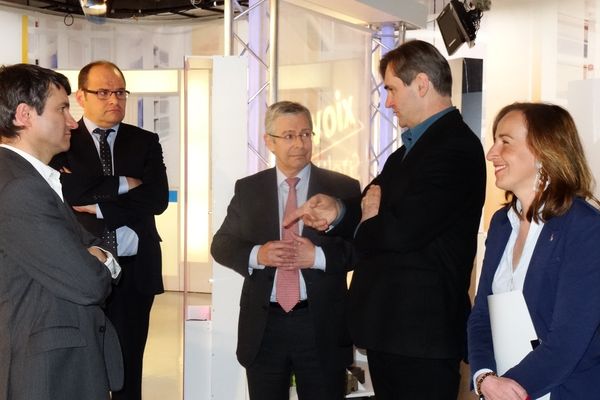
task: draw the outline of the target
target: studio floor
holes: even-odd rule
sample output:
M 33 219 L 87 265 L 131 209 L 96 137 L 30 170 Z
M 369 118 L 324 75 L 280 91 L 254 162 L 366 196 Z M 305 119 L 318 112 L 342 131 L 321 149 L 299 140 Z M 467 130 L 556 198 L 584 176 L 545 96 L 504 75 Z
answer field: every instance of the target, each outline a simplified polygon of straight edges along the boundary
M 144 364 L 143 396 L 144 400 L 183 400 L 183 294 L 179 292 L 167 292 L 156 297 L 151 316 L 150 329 L 145 355 Z M 473 400 L 477 397 L 469 390 L 468 373 L 468 366 L 463 365 L 461 388 L 458 400 Z M 187 301 L 196 305 L 209 305 L 211 301 L 211 294 L 191 294 Z M 227 399 L 213 399 L 217 400 L 229 400 Z

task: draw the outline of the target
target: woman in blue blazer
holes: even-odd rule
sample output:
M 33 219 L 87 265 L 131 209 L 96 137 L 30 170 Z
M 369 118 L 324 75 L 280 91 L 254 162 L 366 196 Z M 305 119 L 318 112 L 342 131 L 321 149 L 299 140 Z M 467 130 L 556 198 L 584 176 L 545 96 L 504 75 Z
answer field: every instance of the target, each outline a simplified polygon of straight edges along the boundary
M 573 120 L 567 111 L 555 105 L 532 103 L 515 103 L 502 109 L 493 123 L 494 144 L 487 155 L 487 160 L 493 163 L 497 187 L 506 191 L 507 204 L 493 216 L 488 234 L 484 263 L 474 307 L 468 323 L 469 356 L 476 393 L 487 400 L 537 399 L 570 400 L 600 398 L 600 245 L 600 214 L 597 209 L 598 201 L 592 194 L 593 181 Z M 517 290 L 523 293 L 538 339 L 539 344 L 518 363 L 501 376 L 497 376 L 488 306 L 488 296 Z

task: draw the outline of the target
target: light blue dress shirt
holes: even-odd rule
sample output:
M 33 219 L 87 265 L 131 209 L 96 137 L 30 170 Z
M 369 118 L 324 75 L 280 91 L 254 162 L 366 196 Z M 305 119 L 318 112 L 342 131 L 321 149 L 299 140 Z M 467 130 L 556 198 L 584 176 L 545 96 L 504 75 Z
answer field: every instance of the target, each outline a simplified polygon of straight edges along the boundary
M 278 206 L 280 233 L 281 238 L 283 233 L 282 225 L 283 215 L 285 211 L 285 206 L 289 192 L 289 188 L 285 180 L 288 178 L 278 169 L 276 169 L 277 176 L 278 198 Z M 310 176 L 311 165 L 307 164 L 296 176 L 300 179 L 296 187 L 298 205 L 303 204 L 307 199 Z M 266 266 L 258 264 L 258 251 L 261 246 L 257 245 L 252 248 L 249 258 L 249 273 L 252 274 L 252 269 L 264 269 Z M 312 268 L 320 269 L 325 271 L 326 267 L 326 261 L 324 253 L 321 247 L 315 245 L 315 262 Z M 299 275 L 300 285 L 300 300 L 307 300 L 307 295 L 306 284 L 301 272 Z M 270 299 L 272 302 L 276 302 L 276 286 L 274 283 Z M 299 220 L 299 231 L 302 235 L 303 227 L 303 222 Z M 277 276 L 277 270 L 276 274 L 274 282 L 276 282 Z
M 130 228 L 126 226 L 122 226 L 116 230 L 117 248 L 118 256 L 132 256 L 137 254 L 139 239 L 136 233 Z M 90 133 L 97 150 L 99 157 L 100 155 L 99 144 L 100 135 L 98 134 L 92 133 L 98 126 L 84 116 L 83 120 L 86 127 Z M 118 124 L 110 128 L 115 130 L 108 135 L 107 140 L 109 144 L 111 152 L 111 155 L 114 155 L 114 145 L 120 124 Z M 129 187 L 125 176 L 119 176 L 119 185 L 118 194 L 123 194 L 129 192 Z M 98 219 L 103 219 L 102 211 L 100 206 L 96 203 L 96 215 Z M 114 156 L 112 157 L 113 167 L 113 174 L 114 172 Z

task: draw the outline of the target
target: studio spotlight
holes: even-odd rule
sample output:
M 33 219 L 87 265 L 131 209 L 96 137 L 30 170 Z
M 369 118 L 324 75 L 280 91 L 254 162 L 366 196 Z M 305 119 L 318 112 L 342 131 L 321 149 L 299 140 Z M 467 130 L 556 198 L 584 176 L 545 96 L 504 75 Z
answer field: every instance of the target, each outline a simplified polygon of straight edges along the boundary
M 80 2 L 83 12 L 86 16 L 99 17 L 106 16 L 107 10 L 107 0 L 80 0 Z
M 439 28 L 449 55 L 454 54 L 459 47 L 464 43 L 468 43 L 469 47 L 473 47 L 475 43 L 476 34 L 479 28 L 483 12 L 489 10 L 491 3 L 489 0 L 477 0 L 474 5 L 471 3 L 467 4 L 457 0 L 451 0 L 441 12 L 436 19 Z

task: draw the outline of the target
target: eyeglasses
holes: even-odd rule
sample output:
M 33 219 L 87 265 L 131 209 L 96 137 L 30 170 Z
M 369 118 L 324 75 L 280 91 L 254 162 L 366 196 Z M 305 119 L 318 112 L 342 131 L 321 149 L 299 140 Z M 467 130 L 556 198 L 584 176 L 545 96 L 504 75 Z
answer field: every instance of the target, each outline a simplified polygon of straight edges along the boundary
M 302 141 L 307 141 L 312 140 L 312 137 L 316 134 L 313 132 L 308 130 L 304 130 L 297 134 L 283 132 L 285 134 L 281 135 L 268 134 L 268 136 L 281 139 L 288 143 L 292 143 L 294 142 L 296 138 L 298 138 Z
M 86 93 L 90 93 L 96 95 L 99 100 L 108 100 L 113 93 L 117 99 L 122 100 L 126 99 L 130 93 L 128 90 L 123 89 L 113 90 L 103 89 L 95 90 L 91 90 L 83 88 L 82 91 Z

